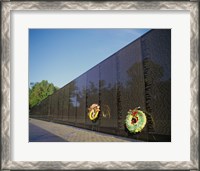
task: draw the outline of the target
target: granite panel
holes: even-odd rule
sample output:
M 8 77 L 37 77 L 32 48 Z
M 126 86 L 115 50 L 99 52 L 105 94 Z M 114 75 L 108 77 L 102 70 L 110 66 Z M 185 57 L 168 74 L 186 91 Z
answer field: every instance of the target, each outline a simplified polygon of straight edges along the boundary
M 92 125 L 98 125 L 99 123 L 98 119 L 97 122 L 93 122 L 89 119 L 88 114 L 88 108 L 93 104 L 99 104 L 99 65 L 98 65 L 94 67 L 88 71 L 87 72 L 87 83 L 86 81 L 87 88 L 86 93 L 87 91 L 86 96 L 86 106 L 87 110 L 85 122 L 87 123 L 85 124 Z M 94 128 L 93 126 L 92 128 Z
M 118 104 L 120 107 L 118 111 L 120 116 L 118 122 L 118 126 L 122 135 L 124 130 L 127 134 L 128 137 L 130 135 L 129 134 L 125 127 L 124 123 L 127 113 L 129 109 L 133 109 L 139 106 L 140 106 L 142 110 L 145 110 L 145 89 L 144 80 L 143 65 L 141 47 L 141 43 L 140 38 L 132 43 L 120 50 L 117 54 L 117 60 L 118 82 Z M 133 137 L 137 139 L 138 137 L 139 136 L 145 139 L 149 139 L 148 138 L 146 127 L 145 127 L 142 133 L 137 135 L 133 135 Z
M 116 60 L 116 56 L 112 56 L 101 63 L 100 64 L 100 108 L 100 126 L 103 127 L 116 128 L 118 127 L 118 123 L 117 121 L 118 117 L 117 106 L 117 71 Z
M 77 89 L 75 81 L 73 81 L 69 83 L 69 111 L 68 115 L 69 115 L 68 121 L 74 124 L 76 121 L 76 117 L 77 101 L 77 94 L 76 96 Z
M 166 135 L 170 138 L 171 132 L 171 29 L 160 29 L 158 30 L 153 30 L 149 32 L 141 38 L 142 50 L 144 67 L 145 87 L 146 109 L 151 116 L 154 125 L 154 129 L 149 130 L 149 133 L 157 135 L 157 134 Z
M 86 106 L 86 74 L 84 74 L 82 75 L 75 80 L 77 89 L 76 96 L 77 94 L 77 118 L 76 123 L 78 124 L 82 123 L 80 124 L 85 124 L 85 119 L 87 111 Z

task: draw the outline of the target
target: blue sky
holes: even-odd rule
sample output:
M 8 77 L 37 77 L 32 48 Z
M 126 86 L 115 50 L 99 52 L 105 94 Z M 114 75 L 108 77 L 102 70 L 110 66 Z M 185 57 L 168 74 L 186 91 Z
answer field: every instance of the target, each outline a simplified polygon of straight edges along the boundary
M 34 82 L 39 82 L 43 80 L 47 80 L 60 88 L 62 87 L 77 77 L 108 57 L 139 37 L 150 30 L 148 29 L 29 29 L 29 83 Z

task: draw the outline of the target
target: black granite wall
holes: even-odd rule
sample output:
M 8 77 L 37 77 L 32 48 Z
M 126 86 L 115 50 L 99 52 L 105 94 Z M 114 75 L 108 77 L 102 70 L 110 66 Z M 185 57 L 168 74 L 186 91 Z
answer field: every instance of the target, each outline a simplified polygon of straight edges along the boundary
M 171 141 L 171 29 L 156 29 L 150 31 L 141 37 L 120 50 L 71 82 L 43 101 L 38 105 L 32 108 L 29 116 L 50 121 L 58 122 L 88 129 L 127 137 L 147 141 Z M 124 123 L 128 110 L 133 108 L 140 106 L 142 110 L 146 112 L 147 119 L 147 123 L 142 132 L 135 135 L 129 133 L 126 129 Z M 94 103 L 99 104 L 101 108 L 97 122 L 92 122 L 88 116 L 88 107 Z

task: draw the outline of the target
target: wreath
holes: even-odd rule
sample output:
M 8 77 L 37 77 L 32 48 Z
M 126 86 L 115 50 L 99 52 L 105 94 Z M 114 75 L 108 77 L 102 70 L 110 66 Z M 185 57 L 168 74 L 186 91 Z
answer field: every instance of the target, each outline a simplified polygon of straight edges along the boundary
M 143 111 L 136 109 L 132 109 L 134 110 L 129 110 L 125 121 L 126 127 L 129 131 L 131 133 L 137 133 L 142 131 L 142 130 L 145 126 L 147 121 L 145 113 Z
M 93 121 L 96 119 L 97 119 L 100 109 L 100 106 L 97 104 L 93 104 L 87 109 L 89 110 L 88 115 L 90 120 Z

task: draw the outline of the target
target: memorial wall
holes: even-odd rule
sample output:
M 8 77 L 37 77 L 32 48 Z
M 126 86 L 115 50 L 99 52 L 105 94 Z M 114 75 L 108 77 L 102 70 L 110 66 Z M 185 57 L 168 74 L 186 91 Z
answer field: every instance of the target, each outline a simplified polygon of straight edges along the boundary
M 95 131 L 103 132 L 135 139 L 146 141 L 163 141 L 167 142 L 171 141 L 171 29 L 155 29 L 148 32 L 141 37 L 121 49 L 114 54 L 95 66 L 72 81 L 44 100 L 39 104 L 30 110 L 30 117 L 71 125 Z M 145 127 L 140 133 L 134 134 L 130 133 L 125 126 L 125 120 L 129 109 L 133 109 L 139 106 L 146 115 L 147 121 Z M 88 116 L 88 108 L 93 104 L 98 104 L 100 107 L 100 111 L 98 117 L 95 122 L 90 120 Z

